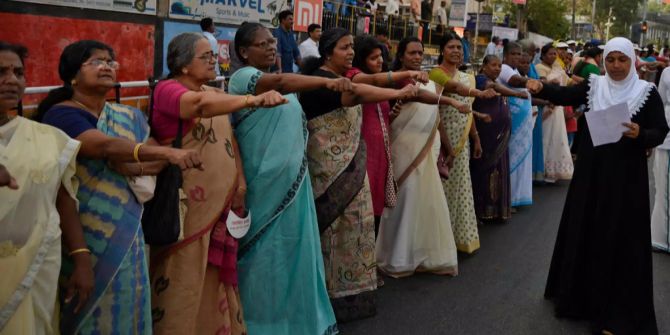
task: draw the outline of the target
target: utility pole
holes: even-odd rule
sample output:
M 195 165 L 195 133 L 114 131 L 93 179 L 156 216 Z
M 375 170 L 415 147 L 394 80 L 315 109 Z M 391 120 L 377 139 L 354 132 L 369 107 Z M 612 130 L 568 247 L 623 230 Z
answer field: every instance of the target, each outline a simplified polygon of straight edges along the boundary
M 576 40 L 576 26 L 575 22 L 576 10 L 576 0 L 573 0 L 572 15 L 572 32 L 571 36 L 573 40 Z
M 609 39 L 609 34 L 610 28 L 614 25 L 613 21 L 617 20 L 616 19 L 615 17 L 612 17 L 612 6 L 611 8 L 610 6 L 609 11 L 608 19 L 605 25 L 606 27 L 606 36 L 605 41 L 606 43 Z
M 591 38 L 594 39 L 595 37 L 595 23 L 596 5 L 596 1 L 598 0 L 593 0 L 592 6 L 591 21 L 592 28 L 591 29 Z
M 643 18 L 642 22 L 646 22 L 647 18 L 648 0 L 646 0 L 644 1 L 643 14 Z M 640 39 L 640 47 L 642 47 L 644 45 L 645 41 L 646 33 L 642 33 Z
M 471 58 L 471 60 L 478 56 L 477 55 L 478 39 L 479 35 L 479 24 L 481 8 L 481 2 L 484 0 L 477 0 L 478 4 L 477 12 L 476 17 L 475 33 L 473 50 Z

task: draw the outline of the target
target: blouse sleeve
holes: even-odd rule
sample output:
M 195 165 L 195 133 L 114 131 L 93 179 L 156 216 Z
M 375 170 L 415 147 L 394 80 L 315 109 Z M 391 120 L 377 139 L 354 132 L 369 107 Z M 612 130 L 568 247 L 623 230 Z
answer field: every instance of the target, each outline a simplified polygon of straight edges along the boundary
M 534 97 L 550 101 L 552 104 L 562 106 L 578 106 L 587 103 L 587 96 L 589 87 L 587 79 L 579 84 L 571 86 L 562 86 L 550 84 L 544 84 L 542 91 L 532 96 Z
M 71 138 L 76 138 L 84 132 L 93 129 L 97 129 L 96 125 L 92 120 L 87 117 L 88 112 L 75 108 L 62 106 L 60 107 L 50 109 L 44 116 L 42 122 L 55 127 L 63 131 Z M 94 116 L 90 115 L 91 118 L 95 118 Z
M 308 119 L 312 119 L 319 116 L 323 115 L 343 106 L 342 101 L 342 93 L 323 88 L 302 92 L 299 99 L 299 100 Z M 313 75 L 316 75 L 328 78 L 334 78 L 334 76 L 327 72 L 318 69 Z
M 475 76 L 476 88 L 476 89 L 481 90 L 485 90 L 488 82 L 488 78 L 484 75 L 480 75 L 482 74 Z
M 188 92 L 187 88 L 178 82 L 173 80 L 167 80 L 159 82 L 154 91 L 154 107 L 151 126 L 154 135 L 159 142 L 165 139 L 176 136 L 180 117 L 180 102 L 182 95 Z M 194 121 L 188 121 L 184 123 L 184 129 L 188 129 L 188 126 Z
M 663 143 L 669 130 L 668 124 L 665 117 L 664 106 L 658 91 L 653 87 L 648 98 L 640 112 L 644 113 L 642 117 L 640 128 L 640 133 L 637 139 L 638 143 L 646 148 L 652 148 Z
M 353 67 L 351 69 L 347 71 L 346 75 L 345 75 L 348 79 L 353 80 L 354 77 L 362 72 L 360 69 Z
M 256 86 L 259 80 L 263 73 L 259 70 L 253 67 L 249 66 L 238 70 L 234 73 L 230 79 L 229 86 L 229 93 L 235 95 L 244 95 L 249 94 L 256 95 Z

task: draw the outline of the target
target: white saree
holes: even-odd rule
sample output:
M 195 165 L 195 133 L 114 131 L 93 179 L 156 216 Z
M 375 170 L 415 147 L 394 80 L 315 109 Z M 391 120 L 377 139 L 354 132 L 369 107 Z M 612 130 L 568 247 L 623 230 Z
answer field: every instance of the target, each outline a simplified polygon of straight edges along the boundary
M 57 322 L 54 312 L 56 301 L 57 286 L 61 263 L 60 218 L 56 208 L 56 199 L 61 183 L 75 200 L 76 186 L 74 179 L 76 155 L 79 149 L 79 142 L 71 139 L 58 129 L 18 117 L 0 127 L 0 161 L 18 182 L 19 190 L 0 188 L 0 227 L 0 269 L 4 269 L 0 278 L 0 334 L 49 334 L 58 333 Z
M 404 104 L 399 116 L 391 123 L 391 153 L 394 171 L 399 183 L 397 207 L 385 208 L 383 214 L 376 244 L 377 265 L 380 270 L 393 277 L 401 277 L 411 275 L 416 271 L 453 275 L 457 275 L 457 252 L 450 220 L 449 211 L 437 168 L 437 160 L 440 148 L 440 141 L 437 129 L 439 120 L 437 106 L 414 102 Z M 423 88 L 435 93 L 435 83 L 431 81 Z

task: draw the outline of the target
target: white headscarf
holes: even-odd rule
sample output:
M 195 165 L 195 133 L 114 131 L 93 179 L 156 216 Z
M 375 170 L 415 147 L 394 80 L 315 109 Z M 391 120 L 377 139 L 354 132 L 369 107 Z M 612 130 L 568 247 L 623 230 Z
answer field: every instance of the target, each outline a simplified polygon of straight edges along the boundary
M 636 70 L 635 63 L 636 58 L 633 43 L 629 40 L 622 37 L 617 37 L 610 40 L 605 46 L 603 57 L 605 60 L 609 53 L 619 51 L 631 59 L 631 67 L 626 78 L 619 81 L 614 80 L 607 73 L 603 76 L 591 75 L 590 82 L 590 90 L 588 96 L 590 111 L 603 110 L 626 101 L 631 117 L 636 114 L 646 101 L 654 85 L 646 81 L 640 80 Z

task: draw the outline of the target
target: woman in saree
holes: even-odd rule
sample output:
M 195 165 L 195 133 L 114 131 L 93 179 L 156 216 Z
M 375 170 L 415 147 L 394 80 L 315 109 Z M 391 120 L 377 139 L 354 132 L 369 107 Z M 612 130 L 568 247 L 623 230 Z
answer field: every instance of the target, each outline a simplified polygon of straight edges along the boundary
M 482 152 L 481 145 L 474 120 L 474 113 L 464 114 L 450 106 L 444 106 L 440 108 L 441 122 L 453 149 L 453 167 L 449 172 L 449 178 L 442 181 L 448 204 L 455 242 L 458 250 L 469 254 L 479 249 L 480 245 L 475 211 L 470 172 L 470 164 L 471 150 L 470 141 L 472 140 L 472 155 L 474 159 L 480 159 Z M 431 70 L 430 79 L 439 84 L 446 78 L 456 81 L 469 88 L 475 88 L 474 77 L 458 70 L 463 58 L 462 44 L 460 38 L 454 33 L 448 33 L 443 36 L 440 45 L 440 56 L 438 60 L 439 66 Z M 448 92 L 449 97 L 471 106 L 473 99 L 468 96 L 464 96 Z
M 508 220 L 511 216 L 510 179 L 509 167 L 508 146 L 511 130 L 511 120 L 507 100 L 504 96 L 511 96 L 524 99 L 528 97 L 522 92 L 516 91 L 496 82 L 501 70 L 501 61 L 496 55 L 487 55 L 483 60 L 483 66 L 480 74 L 476 76 L 476 87 L 481 90 L 492 88 L 502 95 L 491 99 L 474 99 L 473 109 L 490 116 L 490 120 L 475 120 L 482 147 L 482 155 L 480 159 L 470 161 L 473 195 L 476 215 L 479 220 Z
M 367 172 L 369 181 L 375 219 L 375 232 L 378 232 L 380 222 L 385 206 L 394 206 L 393 202 L 397 195 L 395 187 L 390 187 L 395 179 L 391 169 L 389 137 L 390 131 L 390 106 L 389 101 L 382 101 L 362 105 L 363 112 L 362 121 L 362 134 L 366 144 L 367 154 Z M 418 71 L 388 72 L 383 74 L 384 64 L 381 45 L 373 36 L 363 35 L 355 38 L 354 42 L 355 54 L 352 68 L 347 72 L 346 76 L 355 82 L 384 87 L 393 87 L 395 82 L 409 79 L 423 82 L 427 82 L 427 76 L 424 72 Z
M 391 184 L 395 177 L 391 168 L 390 133 L 390 105 L 389 100 L 375 103 L 363 104 L 363 113 L 362 132 L 366 143 L 367 155 L 367 171 L 371 189 L 377 233 L 384 207 L 394 207 L 392 198 L 397 198 L 397 191 Z M 408 70 L 404 68 L 399 68 L 389 72 L 383 73 L 382 45 L 372 36 L 362 35 L 354 39 L 355 51 L 353 66 L 347 73 L 347 77 L 351 78 L 352 82 L 372 85 L 380 87 L 392 87 L 401 88 L 415 82 L 428 83 L 428 75 L 419 68 Z M 418 96 L 413 100 L 431 104 L 456 105 L 465 112 L 469 112 L 469 106 L 461 105 L 454 100 L 446 97 L 442 99 L 433 91 L 425 90 L 420 90 Z
M 572 178 L 572 174 L 574 169 L 566 128 L 565 114 L 562 106 L 547 106 L 543 108 L 543 146 L 545 170 L 545 181 L 551 183 L 561 180 L 568 180 Z M 541 50 L 541 62 L 536 67 L 540 80 L 554 84 L 565 86 L 569 83 L 569 78 L 566 73 L 556 61 L 557 51 L 551 43 L 544 46 Z
M 656 148 L 655 152 L 653 169 L 655 185 L 655 198 L 653 208 L 651 226 L 652 242 L 652 248 L 659 251 L 670 253 L 670 136 L 666 135 L 664 142 Z M 658 88 L 659 93 L 664 105 L 666 120 L 670 120 L 670 68 L 667 68 L 662 72 Z
M 116 84 L 116 71 L 120 65 L 114 60 L 114 52 L 109 46 L 97 41 L 83 40 L 66 46 L 60 58 L 59 74 L 64 83 L 62 87 L 51 91 L 38 107 L 38 117 L 44 123 L 57 127 L 73 138 L 81 142 L 77 163 L 79 214 L 87 246 L 92 254 L 95 285 L 88 301 L 78 312 L 65 300 L 61 305 L 61 331 L 66 334 L 86 334 L 119 332 L 136 333 L 151 333 L 151 326 L 149 285 L 143 233 L 140 224 L 142 205 L 131 189 L 127 178 L 111 166 L 135 176 L 156 174 L 169 162 L 188 169 L 197 166 L 201 163 L 196 152 L 146 145 L 149 133 L 147 122 L 140 111 L 126 106 L 106 103 L 105 96 Z M 64 261 L 62 274 L 64 281 L 71 277 L 71 265 Z
M 407 102 L 395 102 L 394 111 L 399 111 L 391 124 L 390 144 L 394 173 L 397 177 L 398 187 L 398 199 L 397 206 L 393 208 L 386 208 L 383 215 L 376 247 L 378 268 L 384 273 L 395 278 L 408 276 L 418 271 L 453 276 L 457 275 L 457 253 L 449 216 L 449 211 L 441 184 L 437 166 L 437 158 L 440 152 L 439 119 L 436 103 L 441 98 L 434 82 L 430 81 L 419 92 L 436 97 L 437 101 Z M 409 37 L 399 42 L 394 71 L 419 71 L 423 57 L 423 45 L 417 38 Z M 469 112 L 469 106 L 458 105 L 463 112 Z M 398 87 L 410 84 L 409 80 L 397 83 Z M 452 103 L 456 104 L 453 99 L 449 99 Z
M 418 89 L 413 85 L 400 90 L 380 88 L 364 84 L 353 84 L 350 92 L 336 92 L 323 88 L 301 93 L 300 100 L 308 120 L 309 138 L 307 144 L 307 155 L 314 194 L 326 274 L 326 283 L 337 320 L 343 322 L 371 316 L 376 313 L 375 301 L 376 279 L 374 216 L 369 184 L 366 171 L 366 146 L 361 134 L 362 112 L 360 104 L 415 97 Z M 347 30 L 335 28 L 324 32 L 319 43 L 320 58 L 308 58 L 303 65 L 303 74 L 329 78 L 340 78 L 351 68 L 354 56 L 353 37 Z
M 76 294 L 77 300 L 73 307 L 78 311 L 87 301 L 93 286 L 93 275 L 90 253 L 87 249 L 77 211 L 75 170 L 76 158 L 80 143 L 71 139 L 58 129 L 29 120 L 11 113 L 20 101 L 26 86 L 24 63 L 27 51 L 24 47 L 0 41 L 0 91 L 4 92 L 0 97 L 0 196 L 0 268 L 4 270 L 0 280 L 0 334 L 57 334 L 58 315 L 55 311 L 59 274 L 61 266 L 61 237 L 66 249 L 62 251 L 74 266 L 73 273 L 66 287 L 65 298 L 71 304 Z
M 573 105 L 588 104 L 585 116 L 592 112 L 610 112 L 611 108 L 624 107 L 631 119 L 616 128 L 621 130 L 622 137 L 614 143 L 594 145 L 589 123 L 584 123 L 583 136 L 579 148 L 574 176 L 571 181 L 561 219 L 544 296 L 555 304 L 557 316 L 590 321 L 594 334 L 658 334 L 654 305 L 648 178 L 646 151 L 662 143 L 669 130 L 663 107 L 663 102 L 653 84 L 639 79 L 635 67 L 635 55 L 632 43 L 627 38 L 615 37 L 606 44 L 604 52 L 606 74 L 601 76 L 592 75 L 580 84 L 566 87 L 531 80 L 527 86 L 533 94 L 556 104 Z
M 532 107 L 530 98 L 523 99 L 509 96 L 508 101 L 512 122 L 512 126 L 508 148 L 510 168 L 510 184 L 512 213 L 515 207 L 532 205 L 532 136 L 533 128 Z M 510 42 L 505 46 L 503 64 L 497 82 L 524 93 L 528 92 L 524 88 L 528 78 L 522 76 L 517 69 L 522 53 L 522 49 L 520 45 L 514 42 Z M 543 136 L 547 130 L 543 128 Z
M 206 38 L 201 33 L 183 33 L 174 37 L 168 46 L 167 63 L 170 72 L 167 79 L 159 82 L 154 91 L 153 129 L 158 142 L 168 146 L 176 136 L 181 136 L 183 148 L 197 150 L 202 160 L 203 168 L 184 171 L 182 188 L 187 195 L 183 232 L 184 238 L 168 246 L 152 248 L 151 257 L 152 308 L 154 333 L 239 335 L 247 333 L 239 295 L 237 271 L 237 252 L 238 242 L 225 227 L 228 214 L 231 210 L 242 215 L 245 210 L 244 200 L 247 187 L 236 142 L 233 136 L 228 114 L 247 108 L 271 107 L 285 103 L 286 99 L 274 90 L 257 95 L 234 96 L 204 85 L 215 78 L 216 57 Z
M 324 88 L 339 92 L 351 90 L 351 82 L 345 78 L 335 79 L 295 74 L 274 74 L 269 72 L 276 59 L 276 41 L 268 29 L 258 23 L 247 23 L 239 28 L 235 37 L 236 51 L 245 65 L 232 76 L 229 85 L 229 93 L 238 95 L 261 94 L 274 88 L 284 94 L 287 104 L 270 108 L 247 108 L 233 114 L 235 130 L 247 182 L 246 206 L 252 214 L 251 230 L 240 240 L 238 259 L 240 293 L 248 332 L 252 334 L 312 334 L 325 335 L 337 333 L 336 321 L 326 288 L 323 260 L 312 186 L 307 165 L 306 148 L 308 132 L 304 114 L 295 92 Z

